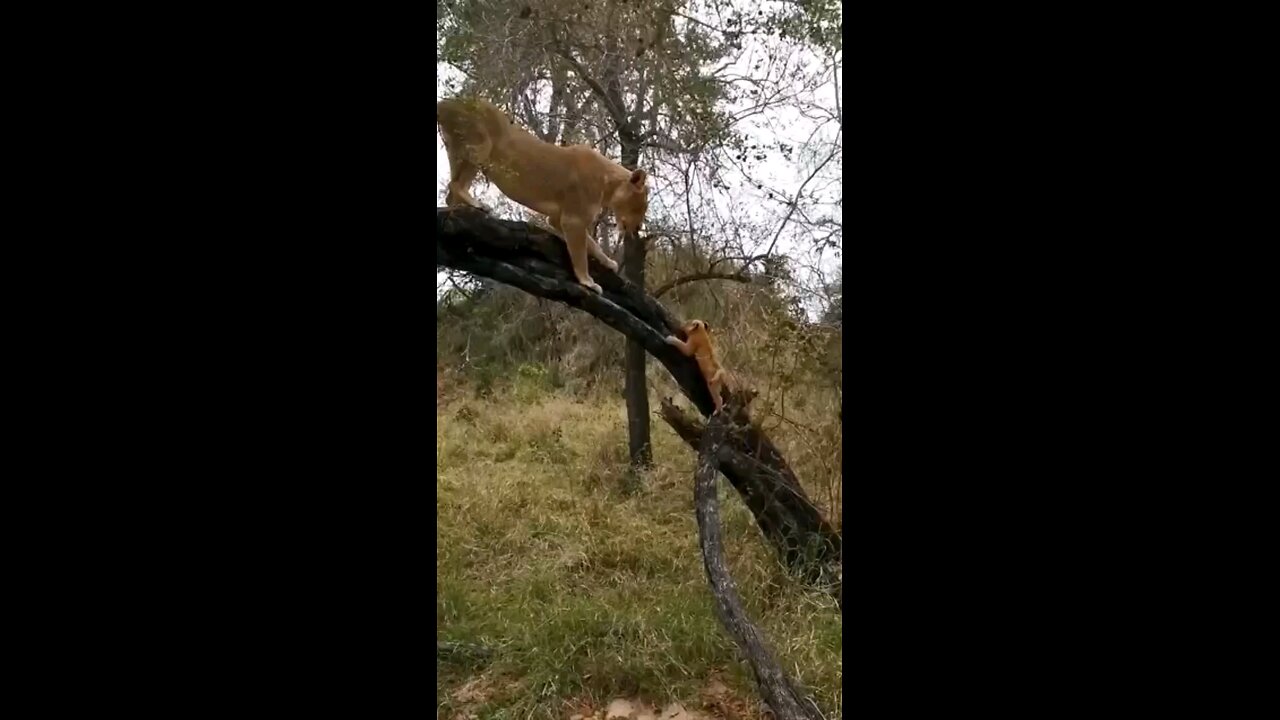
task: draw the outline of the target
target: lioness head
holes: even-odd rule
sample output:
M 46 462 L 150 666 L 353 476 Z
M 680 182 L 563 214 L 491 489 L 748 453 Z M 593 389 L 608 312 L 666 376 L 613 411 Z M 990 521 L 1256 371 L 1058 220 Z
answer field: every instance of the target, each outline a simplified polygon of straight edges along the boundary
M 647 173 L 642 169 L 636 169 L 630 176 L 627 182 L 621 183 L 613 194 L 610 204 L 614 211 L 622 232 L 638 233 L 643 223 L 647 212 L 648 198 Z

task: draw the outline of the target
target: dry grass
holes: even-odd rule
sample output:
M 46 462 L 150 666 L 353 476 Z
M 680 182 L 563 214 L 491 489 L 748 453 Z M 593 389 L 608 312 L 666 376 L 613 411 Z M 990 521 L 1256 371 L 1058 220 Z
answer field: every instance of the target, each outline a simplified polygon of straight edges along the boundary
M 437 633 L 440 640 L 482 644 L 494 651 L 488 661 L 462 657 L 441 662 L 437 677 L 438 718 L 472 715 L 482 718 L 566 718 L 586 707 L 605 708 L 614 697 L 638 698 L 659 708 L 673 701 L 723 717 L 728 707 L 755 707 L 752 680 L 714 614 L 698 547 L 692 504 L 693 453 L 658 419 L 653 426 L 656 467 L 635 486 L 626 482 L 625 414 L 619 397 L 581 401 L 526 385 L 479 400 L 465 388 L 438 387 L 437 432 Z M 788 578 L 765 547 L 751 518 L 727 484 L 722 484 L 722 514 L 732 570 L 753 618 L 763 627 L 785 667 L 811 690 L 830 718 L 841 711 L 841 619 L 828 597 L 806 591 Z M 729 692 L 713 703 L 707 693 L 709 683 Z

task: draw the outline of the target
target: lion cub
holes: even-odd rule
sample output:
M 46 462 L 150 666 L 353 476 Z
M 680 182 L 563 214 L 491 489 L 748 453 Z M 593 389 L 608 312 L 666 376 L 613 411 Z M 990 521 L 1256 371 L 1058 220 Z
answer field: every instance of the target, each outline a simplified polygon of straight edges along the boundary
M 546 216 L 568 246 L 573 271 L 578 283 L 599 293 L 602 289 L 588 274 L 588 253 L 614 272 L 619 265 L 606 255 L 589 232 L 603 208 L 612 208 L 623 232 L 639 232 L 648 207 L 647 173 L 640 169 L 630 171 L 585 145 L 563 147 L 547 143 L 513 123 L 501 110 L 484 100 L 452 98 L 437 102 L 437 121 L 450 163 L 451 177 L 446 198 L 447 206 L 468 205 L 482 209 L 468 191 L 479 170 L 508 198 Z
M 674 336 L 667 336 L 665 341 L 678 349 L 686 356 L 694 357 L 706 382 L 715 406 L 713 414 L 720 411 L 724 405 L 721 396 L 721 389 L 725 381 L 725 371 L 720 365 L 710 338 L 709 325 L 701 320 L 692 320 L 680 328 L 687 340 L 683 342 Z

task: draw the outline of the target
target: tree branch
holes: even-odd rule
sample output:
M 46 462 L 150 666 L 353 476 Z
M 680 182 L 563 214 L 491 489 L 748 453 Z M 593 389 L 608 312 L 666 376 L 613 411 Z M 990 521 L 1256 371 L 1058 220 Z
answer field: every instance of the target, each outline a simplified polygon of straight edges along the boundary
M 555 54 L 566 60 L 582 81 L 590 87 L 615 123 L 620 130 L 629 127 L 628 119 L 621 103 L 615 102 L 603 85 L 583 66 L 561 42 L 557 40 L 554 45 Z
M 656 136 L 656 132 L 650 132 L 645 134 L 645 138 L 642 143 L 642 145 L 659 149 L 675 154 L 684 155 L 692 155 L 697 153 L 697 150 L 679 146 L 665 139 L 654 139 Z
M 727 405 L 725 411 L 712 417 L 700 445 L 698 463 L 695 475 L 695 505 L 701 551 L 715 604 L 715 610 L 722 624 L 737 644 L 751 667 L 762 697 L 779 720 L 825 720 L 811 701 L 796 688 L 779 665 L 761 632 L 748 617 L 727 565 L 721 535 L 716 487 L 719 451 L 726 446 L 730 410 Z
M 801 185 L 790 204 L 787 212 L 779 226 L 771 243 L 765 255 L 771 255 L 774 247 L 787 224 L 797 208 L 805 188 L 830 161 L 835 155 L 839 154 L 841 147 L 837 139 L 833 144 L 832 151 L 827 156 L 810 174 Z
M 567 247 L 557 235 L 523 222 L 500 220 L 474 208 L 437 208 L 436 265 L 450 267 L 494 279 L 540 297 L 556 300 L 588 312 L 612 327 L 640 342 L 661 362 L 675 364 L 684 357 L 664 341 L 666 334 L 675 332 L 681 323 L 656 301 L 644 295 L 622 277 L 589 258 L 589 272 L 605 292 L 601 296 L 579 285 L 571 273 Z M 714 408 L 709 392 L 705 392 L 707 407 Z
M 753 277 L 740 273 L 699 272 L 680 277 L 662 285 L 653 292 L 654 298 L 660 298 L 669 291 L 684 284 L 706 280 L 728 280 L 746 284 L 752 283 Z
M 681 324 L 665 307 L 622 277 L 589 258 L 589 272 L 605 293 L 601 296 L 579 285 L 573 277 L 566 244 L 558 236 L 525 223 L 498 219 L 474 208 L 438 208 L 436 230 L 436 266 L 452 267 L 513 285 L 531 294 L 560 301 L 589 313 L 639 343 L 673 375 L 685 393 L 705 416 L 715 410 L 711 396 L 695 362 L 664 342 L 665 335 L 676 333 Z
M 733 261 L 740 261 L 744 270 L 754 263 L 760 261 L 768 259 L 768 255 L 761 254 L 755 255 L 726 255 L 710 262 L 709 269 L 713 271 L 716 266 L 724 262 Z

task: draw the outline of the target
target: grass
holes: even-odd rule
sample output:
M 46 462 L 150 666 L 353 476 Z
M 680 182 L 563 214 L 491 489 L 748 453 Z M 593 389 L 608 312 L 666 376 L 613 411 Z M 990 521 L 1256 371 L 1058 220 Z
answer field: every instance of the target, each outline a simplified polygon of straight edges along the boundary
M 752 678 L 715 616 L 698 546 L 692 503 L 693 453 L 659 420 L 653 426 L 655 468 L 634 484 L 627 483 L 624 409 L 616 397 L 585 402 L 527 388 L 479 400 L 463 388 L 450 388 L 437 407 L 437 634 L 439 640 L 483 645 L 493 651 L 487 660 L 459 654 L 440 661 L 437 674 L 437 718 L 559 718 L 605 708 L 614 697 L 638 698 L 660 708 L 675 700 L 692 710 L 708 710 L 708 688 L 720 683 L 728 690 L 713 715 L 756 717 Z M 725 482 L 721 484 L 722 514 L 731 567 L 752 618 L 762 627 L 784 667 L 810 690 L 829 718 L 841 715 L 841 618 L 829 598 L 807 591 L 787 577 L 761 539 L 748 512 Z

